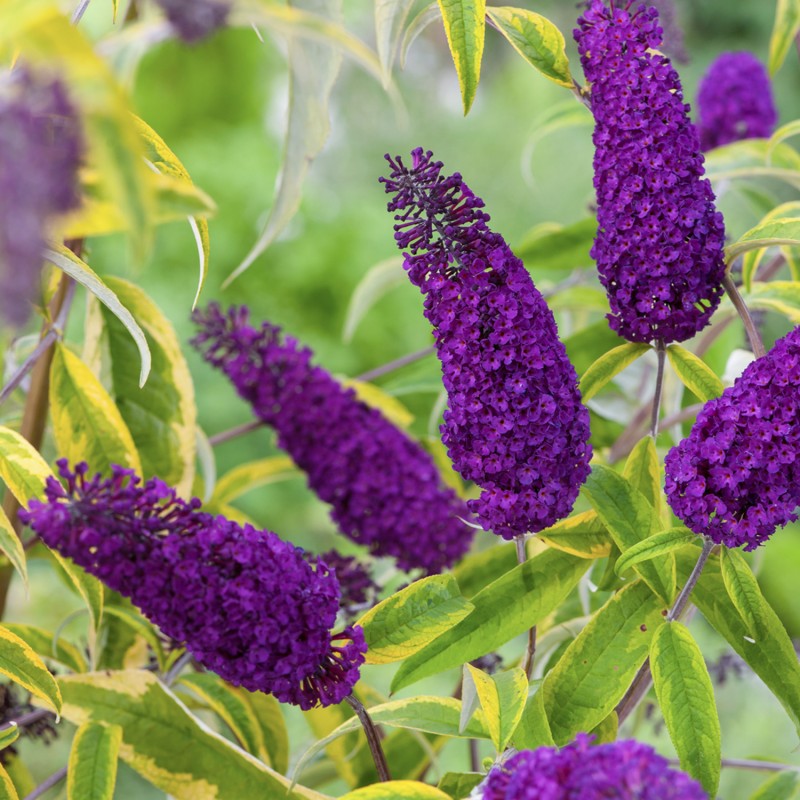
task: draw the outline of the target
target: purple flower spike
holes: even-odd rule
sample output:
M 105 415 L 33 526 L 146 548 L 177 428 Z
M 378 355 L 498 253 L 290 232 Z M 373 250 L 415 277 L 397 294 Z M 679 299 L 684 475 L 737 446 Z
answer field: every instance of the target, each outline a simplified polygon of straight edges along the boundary
M 432 154 L 416 148 L 408 168 L 400 158 L 387 158 L 392 168 L 391 177 L 382 179 L 388 193 L 396 195 L 387 207 L 396 213 L 395 238 L 400 248 L 407 249 L 404 265 L 411 280 L 425 294 L 425 316 L 432 325 L 449 401 L 441 430 L 443 441 L 457 471 L 483 488 L 480 498 L 467 503 L 485 527 L 506 538 L 545 529 L 570 513 L 580 487 L 589 475 L 589 413 L 580 400 L 576 373 L 559 338 L 554 318 L 523 265 L 500 236 L 489 229 L 482 201 L 469 190 L 458 173 L 443 178 L 441 162 L 432 161 Z
M 720 55 L 711 65 L 701 81 L 699 88 L 698 101 L 700 141 L 703 151 L 748 138 L 770 137 L 773 133 L 778 117 L 773 98 L 771 83 L 766 69 L 756 57 L 748 52 L 728 52 Z
M 187 43 L 192 43 L 202 40 L 218 29 L 225 25 L 231 6 L 231 0 L 156 0 L 180 38 Z
M 265 322 L 258 328 L 251 327 L 247 308 L 231 308 L 225 315 L 215 303 L 204 312 L 195 312 L 193 319 L 202 329 L 192 342 L 211 364 L 223 370 L 258 417 L 278 432 L 278 443 L 307 474 L 309 485 L 322 500 L 332 505 L 331 515 L 341 531 L 376 555 L 394 557 L 402 570 L 421 568 L 432 574 L 452 565 L 468 550 L 475 532 L 460 520 L 469 516 L 465 505 L 442 483 L 432 458 L 416 443 L 373 408 L 358 400 L 353 390 L 342 386 L 325 370 L 311 364 L 312 352 L 290 337 L 281 338 L 280 329 Z
M 658 11 L 664 39 L 662 50 L 670 59 L 679 63 L 686 64 L 690 59 L 685 47 L 684 33 L 679 21 L 674 0 L 650 0 L 650 5 L 654 6 Z
M 308 708 L 340 703 L 357 682 L 366 647 L 361 628 L 349 627 L 337 635 L 331 635 L 339 605 L 339 583 L 321 559 L 314 570 L 299 549 L 274 535 L 199 511 L 200 500 L 184 501 L 156 477 L 143 484 L 133 472 L 114 465 L 111 478 L 87 477 L 87 464 L 78 464 L 73 473 L 64 460 L 58 466 L 67 489 L 54 478 L 48 478 L 45 501 L 32 500 L 20 517 L 48 545 L 127 597 L 168 636 L 183 643 L 198 661 L 234 685 L 273 694 L 278 700 Z
M 47 224 L 51 217 L 71 210 L 79 204 L 77 173 L 84 149 L 80 122 L 62 83 L 56 79 L 44 79 L 21 67 L 9 76 L 0 96 L 0 278 L 3 288 L 0 298 L 0 316 L 18 328 L 28 320 L 31 302 L 35 297 L 42 264 Z
M 685 773 L 670 767 L 669 762 L 650 747 L 633 740 L 591 746 L 591 737 L 580 733 L 575 741 L 561 749 L 549 747 L 521 751 L 491 770 L 483 787 L 482 800 L 606 800 L 707 800 L 708 796 L 699 784 Z
M 668 453 L 665 463 L 667 499 L 674 512 L 694 532 L 708 536 L 716 543 L 752 550 L 767 540 L 777 528 L 797 519 L 796 509 L 800 502 L 800 327 L 776 343 L 770 352 L 750 364 L 732 386 L 703 407 L 689 435 Z
M 611 9 L 601 0 L 592 0 L 574 32 L 587 80 L 591 83 L 591 106 L 595 119 L 594 143 L 596 148 L 594 162 L 599 228 L 592 252 L 611 305 L 610 327 L 631 342 L 680 342 L 691 338 L 707 325 L 722 296 L 724 228 L 722 216 L 715 209 L 711 184 L 703 178 L 704 166 L 697 131 L 690 122 L 678 75 L 666 58 L 650 50 L 661 46 L 662 34 L 656 9 L 624 2 Z

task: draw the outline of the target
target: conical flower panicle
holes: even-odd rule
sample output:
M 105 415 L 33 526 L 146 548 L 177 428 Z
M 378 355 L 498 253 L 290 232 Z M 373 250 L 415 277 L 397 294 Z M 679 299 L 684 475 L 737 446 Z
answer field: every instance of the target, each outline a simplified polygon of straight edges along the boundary
M 698 782 L 684 773 L 671 767 L 668 761 L 646 745 L 631 739 L 592 746 L 591 737 L 580 733 L 574 742 L 560 749 L 553 747 L 541 747 L 535 750 L 522 750 L 491 770 L 476 799 L 485 800 L 567 800 L 574 798 L 586 800 L 707 800 L 707 795 Z
M 218 29 L 225 25 L 233 0 L 156 0 L 179 37 L 187 43 L 192 43 L 202 40 Z
M 32 500 L 20 517 L 48 545 L 132 600 L 167 636 L 183 643 L 198 661 L 234 685 L 273 694 L 278 700 L 308 708 L 339 703 L 354 688 L 366 650 L 362 629 L 349 627 L 336 636 L 331 633 L 339 607 L 339 584 L 321 559 L 312 568 L 299 549 L 272 533 L 200 512 L 200 500 L 182 501 L 169 486 L 154 478 L 143 484 L 132 471 L 114 466 L 111 478 L 87 477 L 87 466 L 81 463 L 72 472 L 64 460 L 58 464 L 66 489 L 54 478 L 48 478 L 45 501 Z
M 796 509 L 800 503 L 800 327 L 776 343 L 769 353 L 748 365 L 741 376 L 718 398 L 707 403 L 699 414 L 690 434 L 668 453 L 665 462 L 667 499 L 674 512 L 692 531 L 710 537 L 715 543 L 752 550 L 764 543 L 777 528 L 797 519 Z
M 281 338 L 279 329 L 265 322 L 259 329 L 250 326 L 247 308 L 232 308 L 225 314 L 214 303 L 204 312 L 196 312 L 194 318 L 201 328 L 193 343 L 210 363 L 224 371 L 257 416 L 278 432 L 278 443 L 307 474 L 309 485 L 322 500 L 332 505 L 331 515 L 341 531 L 376 555 L 395 557 L 401 569 L 422 568 L 432 574 L 452 565 L 468 550 L 475 532 L 460 520 L 469 516 L 465 505 L 443 484 L 431 456 L 379 412 L 359 400 L 352 389 L 344 387 L 322 368 L 311 364 L 312 352 L 290 337 Z
M 0 274 L 3 290 L 0 294 L 0 315 L 15 327 L 26 323 L 35 296 L 42 264 L 48 223 L 53 216 L 72 210 L 79 204 L 77 172 L 85 148 L 79 119 L 60 80 L 36 74 L 21 66 L 8 76 L 0 91 Z
M 762 63 L 751 53 L 744 51 L 722 53 L 711 65 L 700 82 L 698 97 L 698 126 L 703 151 L 748 138 L 770 137 L 774 131 L 778 118 L 768 72 Z
M 651 51 L 663 42 L 656 9 L 628 2 L 609 8 L 603 0 L 591 0 L 574 33 L 586 77 L 591 85 L 591 106 L 595 121 L 593 140 L 596 148 L 594 163 L 599 226 L 592 253 L 610 300 L 610 327 L 626 339 L 636 342 L 679 342 L 691 338 L 708 324 L 722 296 L 724 229 L 722 216 L 715 210 L 713 191 L 704 176 L 704 164 L 696 129 L 690 122 L 678 75 L 666 57 Z
M 393 199 L 387 207 L 396 213 L 395 238 L 399 246 L 407 249 L 404 265 L 412 282 L 422 290 L 426 317 L 432 325 L 448 400 L 441 436 L 456 470 L 466 479 L 476 482 L 483 490 L 480 498 L 467 503 L 485 527 L 506 538 L 545 529 L 570 513 L 580 487 L 589 474 L 589 413 L 581 403 L 576 374 L 558 337 L 556 322 L 525 268 L 500 235 L 489 230 L 482 201 L 469 190 L 458 173 L 443 178 L 441 162 L 432 161 L 432 153 L 417 149 L 408 168 L 400 158 L 387 158 L 392 168 L 390 177 L 381 179 Z

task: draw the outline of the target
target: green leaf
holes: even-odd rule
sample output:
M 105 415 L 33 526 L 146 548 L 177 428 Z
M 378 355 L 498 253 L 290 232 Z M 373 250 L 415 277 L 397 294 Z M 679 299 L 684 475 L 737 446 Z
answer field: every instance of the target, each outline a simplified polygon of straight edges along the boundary
M 411 46 L 421 33 L 430 25 L 435 21 L 441 18 L 441 13 L 438 5 L 437 0 L 433 0 L 428 5 L 422 8 L 408 25 L 400 43 L 399 61 L 401 69 L 405 69 L 406 59 Z
M 431 576 L 417 581 L 386 599 L 367 612 L 356 624 L 362 627 L 367 645 L 366 664 L 385 664 L 404 659 L 420 650 L 469 614 L 474 609 L 473 605 L 462 597 L 455 577 L 449 574 Z
M 184 497 L 190 496 L 194 476 L 196 449 L 196 410 L 192 378 L 177 336 L 170 322 L 150 298 L 137 286 L 118 278 L 107 278 L 107 284 L 134 315 L 144 330 L 152 360 L 152 367 L 147 384 L 139 388 L 129 368 L 134 355 L 131 341 L 119 320 L 105 309 L 104 315 L 111 361 L 111 390 L 120 413 L 131 434 L 141 460 L 143 479 L 158 476 Z
M 544 693 L 540 690 L 528 699 L 517 728 L 513 735 L 513 744 L 518 749 L 535 749 L 541 746 L 555 746 L 556 742 L 553 738 L 544 704 Z
M 758 634 L 758 619 L 759 609 L 764 601 L 756 578 L 746 561 L 738 551 L 723 546 L 720 553 L 720 566 L 723 582 L 728 595 L 746 626 L 751 637 L 755 639 Z
M 555 230 L 538 226 L 525 237 L 520 245 L 514 251 L 521 259 L 537 269 L 546 270 L 551 269 L 569 272 L 580 267 L 590 267 L 593 263 L 589 254 L 597 232 L 597 220 L 592 216 L 569 225 L 557 226 Z
M 785 315 L 794 324 L 800 323 L 800 285 L 794 281 L 770 281 L 768 282 L 757 282 L 753 284 L 751 293 L 746 297 L 746 301 L 749 306 L 755 308 L 766 308 Z
M 7 427 L 0 426 L 0 477 L 20 504 L 25 507 L 32 498 L 43 499 L 46 480 L 53 475 L 52 471 L 39 453 L 24 437 Z
M 664 506 L 660 460 L 657 453 L 654 440 L 651 436 L 644 436 L 633 448 L 626 461 L 622 475 L 634 488 L 640 492 L 653 507 L 657 516 L 660 517 Z
M 104 632 L 107 636 L 110 618 L 120 623 L 132 632 L 136 637 L 145 641 L 156 658 L 160 671 L 165 671 L 167 660 L 160 635 L 150 622 L 143 617 L 139 612 L 132 607 L 113 605 L 106 605 L 102 607 L 105 625 Z
M 587 401 L 593 397 L 617 375 L 651 349 L 650 345 L 638 343 L 627 343 L 614 348 L 603 355 L 588 368 L 581 377 L 579 387 L 583 400 Z
M 293 461 L 287 456 L 277 456 L 241 464 L 228 472 L 217 481 L 212 497 L 209 503 L 217 507 L 225 505 L 235 500 L 244 494 L 258 487 L 295 477 L 300 474 Z
M 390 781 L 361 788 L 342 796 L 339 800 L 450 800 L 449 796 L 438 789 L 426 784 L 412 781 Z
M 249 756 L 204 725 L 150 672 L 143 670 L 125 670 L 59 678 L 64 699 L 63 716 L 75 725 L 91 722 L 121 725 L 123 733 L 120 757 L 150 783 L 180 800 L 204 800 L 208 798 L 244 798 L 252 796 L 254 786 L 265 797 L 284 798 L 288 800 L 329 800 L 324 796 L 298 785 L 289 791 L 289 781 L 270 768 Z
M 401 34 L 409 14 L 414 4 L 414 0 L 375 0 L 375 19 L 376 41 L 378 56 L 384 76 L 384 88 L 388 87 L 390 79 L 392 66 L 397 50 Z
M 280 704 L 273 696 L 258 692 L 250 692 L 242 688 L 236 691 L 251 707 L 261 730 L 261 734 L 269 757 L 269 765 L 283 776 L 288 772 L 289 760 L 289 741 L 287 727 Z
M 22 639 L 40 656 L 47 662 L 54 662 L 76 672 L 84 672 L 88 669 L 86 661 L 80 650 L 69 642 L 62 638 L 56 639 L 53 633 L 34 626 L 14 623 L 5 623 L 5 627 L 12 633 Z
M 448 772 L 443 775 L 438 784 L 438 788 L 453 800 L 465 800 L 471 794 L 472 790 L 480 784 L 486 777 L 483 773 L 472 772 L 468 773 L 460 773 Z
M 657 527 L 658 521 L 653 508 L 641 492 L 635 489 L 630 482 L 609 467 L 597 463 L 582 490 L 592 506 L 622 552 L 643 540 Z M 642 562 L 636 566 L 637 572 L 667 604 L 671 604 L 675 593 L 675 563 L 673 555 L 669 554 L 655 559 Z
M 549 550 L 516 567 L 482 590 L 471 599 L 475 607 L 472 613 L 426 647 L 403 662 L 395 676 L 392 685 L 393 692 L 431 675 L 463 664 L 495 650 L 500 646 L 544 619 L 558 607 L 577 584 L 592 562 L 553 550 Z
M 578 732 L 591 730 L 604 720 L 624 695 L 636 673 L 646 659 L 653 635 L 664 620 L 665 604 L 641 580 L 623 588 L 607 602 L 568 647 L 555 666 L 547 675 L 542 686 L 544 709 L 555 741 L 560 745 L 572 740 Z
M 27 591 L 28 587 L 28 578 L 25 551 L 18 535 L 4 510 L 0 506 L 0 551 L 7 557 L 9 561 L 20 576 Z
M 777 208 L 769 214 L 757 225 L 741 236 L 738 241 L 725 247 L 725 255 L 726 263 L 730 264 L 739 256 L 751 250 L 778 245 L 800 245 L 800 208 L 798 203 L 787 203 Z
M 390 291 L 399 285 L 406 282 L 406 276 L 402 266 L 403 262 L 403 257 L 392 257 L 382 261 L 370 268 L 356 286 L 351 296 L 345 316 L 342 336 L 344 343 L 350 343 L 359 325 L 369 310 Z
M 686 349 L 676 344 L 672 344 L 667 347 L 667 355 L 674 370 L 684 385 L 703 403 L 716 398 L 722 394 L 724 388 L 722 382 L 712 370 L 698 357 Z
M 457 580 L 463 596 L 471 598 L 487 586 L 513 569 L 518 565 L 515 543 L 494 543 L 485 549 L 468 555 L 455 566 L 453 573 Z
M 282 165 L 277 190 L 266 221 L 256 242 L 242 262 L 225 281 L 223 288 L 249 267 L 270 245 L 286 227 L 300 207 L 302 189 L 310 166 L 323 148 L 330 134 L 329 107 L 330 96 L 340 68 L 342 59 L 341 52 L 330 45 L 332 41 L 305 39 L 295 35 L 289 37 L 288 47 L 289 81 L 289 104 Z M 341 0 L 296 0 L 287 11 L 305 12 L 334 27 L 341 17 Z M 265 8 L 269 13 L 267 19 L 279 9 Z
M 491 739 L 498 753 L 503 752 L 519 722 L 525 707 L 528 693 L 528 678 L 523 669 L 515 668 L 492 676 L 469 664 L 464 664 L 464 679 L 472 682 L 480 704 Z
M 588 326 L 564 339 L 563 342 L 569 358 L 579 375 L 583 374 L 593 363 L 619 344 L 620 339 L 615 332 L 611 330 L 606 320 L 602 320 Z
M 484 46 L 486 6 L 485 0 L 438 0 L 448 42 L 458 77 L 463 102 L 464 114 L 468 114 L 474 100 L 480 78 L 481 64 Z
M 92 473 L 109 474 L 112 463 L 132 469 L 141 475 L 141 464 L 131 435 L 119 411 L 106 390 L 85 364 L 62 344 L 57 342 L 52 362 L 50 376 L 50 402 L 54 433 L 59 454 L 73 464 L 86 460 Z
M 58 685 L 46 666 L 32 648 L 21 638 L 4 626 L 0 626 L 0 673 L 5 675 L 43 701 L 58 714 L 62 711 L 62 700 Z
M 58 245 L 56 250 L 45 250 L 44 257 L 88 290 L 116 317 L 132 337 L 138 351 L 140 360 L 139 386 L 144 386 L 151 368 L 151 355 L 146 337 L 140 326 L 112 289 L 84 262 L 68 248 Z
M 712 683 L 702 653 L 686 627 L 678 622 L 670 622 L 661 626 L 654 636 L 650 650 L 650 662 L 656 694 L 672 741 L 680 759 L 680 767 L 701 783 L 709 797 L 716 797 L 720 777 L 721 761 L 721 732 Z
M 16 722 L 12 722 L 6 723 L 0 730 L 0 750 L 3 750 L 15 742 L 19 736 L 20 729 Z
M 796 728 L 800 733 L 800 666 L 794 646 L 780 619 L 759 591 L 751 612 L 753 618 L 749 623 L 755 625 L 755 636 L 753 636 L 747 623 L 732 604 L 724 583 L 719 562 L 713 558 L 708 560 L 692 595 L 692 600 L 706 619 L 728 642 L 762 680 L 783 706 Z M 696 548 L 688 549 L 678 555 L 678 576 L 683 583 L 688 578 L 697 559 Z
M 779 70 L 793 44 L 794 40 L 800 29 L 800 0 L 778 0 L 774 25 L 770 41 L 768 63 L 769 72 L 772 76 Z
M 595 511 L 588 511 L 570 516 L 551 527 L 537 534 L 537 538 L 543 540 L 549 545 L 559 550 L 581 558 L 597 559 L 606 557 L 611 554 L 612 542 L 609 534 Z
M 12 780 L 5 768 L 0 764 L 0 800 L 19 800 L 19 796 Z
M 616 711 L 611 711 L 611 713 L 594 728 L 589 734 L 595 737 L 594 744 L 600 744 L 613 742 L 617 739 L 619 723 Z
M 800 777 L 797 772 L 785 771 L 773 776 L 763 784 L 750 798 L 750 800 L 790 800 L 795 797 L 798 784 Z
M 179 679 L 180 684 L 189 688 L 203 700 L 225 723 L 231 730 L 242 747 L 261 761 L 271 766 L 270 759 L 262 733 L 253 709 L 241 691 L 227 684 L 214 673 L 193 673 L 184 675 Z
M 697 541 L 698 535 L 681 525 L 661 532 L 654 534 L 625 550 L 613 566 L 617 575 L 621 576 L 632 567 L 645 561 L 681 548 L 685 545 Z
M 517 52 L 532 66 L 546 77 L 560 85 L 572 89 L 574 81 L 570 73 L 563 34 L 551 21 L 541 15 L 525 9 L 509 7 L 489 7 L 486 12 L 489 18 Z
M 122 729 L 117 725 L 105 725 L 94 722 L 87 722 L 80 726 L 75 735 L 70 752 L 67 775 L 67 800 L 112 800 L 116 781 L 119 750 L 122 742 Z

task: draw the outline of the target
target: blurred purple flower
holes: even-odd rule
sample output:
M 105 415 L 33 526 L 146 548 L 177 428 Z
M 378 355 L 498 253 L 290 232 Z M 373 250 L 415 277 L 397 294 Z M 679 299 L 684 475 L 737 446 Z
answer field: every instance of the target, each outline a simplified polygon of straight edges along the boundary
M 707 800 L 707 795 L 698 783 L 681 771 L 671 768 L 668 761 L 656 753 L 650 746 L 631 740 L 591 746 L 591 737 L 580 733 L 575 741 L 561 749 L 549 747 L 521 751 L 491 770 L 483 787 L 482 800 L 605 800 Z
M 769 137 L 774 131 L 778 116 L 773 97 L 771 83 L 766 68 L 753 54 L 744 51 L 722 53 L 711 65 L 700 82 L 698 97 L 698 125 L 702 149 L 707 150 L 747 138 Z
M 363 610 L 376 602 L 380 588 L 372 579 L 368 566 L 354 556 L 345 556 L 334 550 L 330 550 L 317 556 L 335 576 L 339 584 L 341 593 L 340 605 L 344 615 L 349 615 L 352 608 L 359 612 Z M 317 557 L 306 554 L 309 559 L 317 559 Z
M 674 512 L 694 532 L 708 536 L 716 543 L 752 550 L 767 540 L 777 528 L 797 519 L 796 509 L 800 502 L 800 330 L 799 326 L 776 343 L 769 353 L 750 364 L 739 378 L 717 398 L 705 404 L 688 436 L 668 453 L 665 462 L 667 499 Z
M 680 24 L 674 0 L 649 0 L 649 4 L 656 8 L 659 14 L 660 21 L 663 31 L 663 39 L 662 52 L 672 60 L 684 64 L 688 63 L 690 59 L 685 47 L 683 30 Z
M 188 43 L 193 43 L 205 38 L 218 29 L 224 26 L 231 8 L 232 0 L 156 0 L 180 38 Z
M 441 176 L 442 163 L 431 161 L 433 153 L 413 150 L 411 167 L 386 156 L 392 168 L 390 177 L 380 179 L 395 197 L 387 207 L 396 213 L 395 238 L 400 248 L 407 248 L 404 265 L 411 280 L 425 294 L 424 312 L 433 329 L 448 399 L 441 435 L 456 469 L 465 479 L 475 481 L 483 490 L 480 498 L 467 503 L 484 527 L 505 538 L 542 530 L 569 514 L 590 467 L 589 414 L 581 402 L 576 373 L 559 338 L 554 317 L 523 265 L 500 236 L 486 227 L 490 217 L 481 210 L 483 203 L 463 182 L 460 174 Z
M 0 316 L 18 328 L 28 320 L 31 302 L 35 299 L 43 258 L 47 225 L 51 217 L 77 207 L 79 203 L 77 172 L 84 148 L 80 122 L 61 81 L 35 74 L 22 66 L 6 77 L 0 96 L 0 280 L 2 284 L 0 295 Z
M 257 329 L 248 324 L 249 312 L 245 307 L 233 308 L 225 315 L 215 303 L 204 312 L 196 311 L 193 318 L 202 330 L 192 341 L 208 362 L 224 371 L 257 416 L 278 432 L 278 443 L 307 474 L 310 487 L 332 507 L 331 516 L 345 534 L 377 555 L 394 557 L 402 570 L 421 568 L 432 573 L 453 565 L 469 548 L 475 532 L 458 518 L 469 517 L 465 504 L 441 480 L 432 458 L 414 441 L 373 408 L 358 400 L 353 390 L 344 387 L 322 368 L 311 364 L 312 352 L 290 337 L 281 338 L 280 329 L 265 322 Z
M 87 464 L 78 464 L 73 473 L 64 460 L 58 464 L 66 489 L 53 476 L 47 480 L 45 501 L 32 500 L 19 517 L 48 545 L 127 597 L 168 636 L 185 644 L 196 660 L 232 684 L 275 695 L 278 700 L 306 708 L 340 703 L 357 682 L 366 647 L 361 629 L 350 627 L 332 636 L 339 605 L 339 585 L 321 559 L 314 570 L 303 557 L 302 551 L 273 534 L 201 512 L 196 498 L 186 502 L 157 477 L 144 483 L 131 471 L 113 465 L 111 478 L 87 477 Z
M 592 252 L 611 305 L 610 325 L 618 334 L 634 342 L 680 342 L 692 337 L 707 325 L 722 295 L 724 230 L 722 216 L 715 210 L 713 192 L 705 174 L 697 132 L 689 119 L 678 75 L 666 58 L 651 51 L 662 43 L 657 10 L 636 4 L 630 11 L 621 7 L 609 8 L 603 0 L 592 0 L 574 32 L 586 77 L 591 85 L 591 106 L 595 119 L 595 179 L 599 229 Z

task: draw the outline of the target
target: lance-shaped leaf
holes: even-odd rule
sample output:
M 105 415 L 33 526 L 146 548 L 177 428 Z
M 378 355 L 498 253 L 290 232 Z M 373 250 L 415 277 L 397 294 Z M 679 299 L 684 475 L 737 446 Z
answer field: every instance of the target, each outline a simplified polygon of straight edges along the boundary
M 664 504 L 664 500 L 662 487 L 661 466 L 653 438 L 645 435 L 634 447 L 627 459 L 622 473 L 623 477 L 637 490 L 642 494 L 653 507 L 656 513 L 660 518 Z
M 771 777 L 750 797 L 750 800 L 791 800 L 796 796 L 796 792 L 800 778 L 800 773 L 785 771 Z
M 519 246 L 514 249 L 515 254 L 538 270 L 556 270 L 570 272 L 578 268 L 591 266 L 593 262 L 589 254 L 597 231 L 597 223 L 595 217 L 589 217 L 571 225 L 544 228 L 539 225 L 527 235 Z
M 718 397 L 722 394 L 724 388 L 722 382 L 713 371 L 698 357 L 679 345 L 673 344 L 667 347 L 667 355 L 672 366 L 679 378 L 684 384 L 702 403 Z
M 196 411 L 193 382 L 178 338 L 170 322 L 150 298 L 137 286 L 118 278 L 108 278 L 106 282 L 125 306 L 134 314 L 144 331 L 152 358 L 152 367 L 147 385 L 138 387 L 129 366 L 134 356 L 132 341 L 115 315 L 104 309 L 104 315 L 111 361 L 111 390 L 121 415 L 132 436 L 141 460 L 143 478 L 158 476 L 184 496 L 190 496 L 194 474 L 196 449 Z
M 54 662 L 75 672 L 85 672 L 87 668 L 86 660 L 78 648 L 63 638 L 56 639 L 53 633 L 31 625 L 12 623 L 4 623 L 7 630 L 24 640 L 34 651 L 46 661 Z
M 579 386 L 583 400 L 587 401 L 593 397 L 617 375 L 651 349 L 649 345 L 638 343 L 627 343 L 614 348 L 600 357 L 582 375 Z
M 774 25 L 770 41 L 768 64 L 769 71 L 773 75 L 780 69 L 800 29 L 800 0 L 778 0 Z
M 62 707 L 62 698 L 55 679 L 41 659 L 25 641 L 7 628 L 0 626 L 0 673 L 5 675 L 43 701 L 58 714 Z
M 422 783 L 410 781 L 392 781 L 358 789 L 343 796 L 339 800 L 450 800 L 450 796 L 435 787 Z
M 751 293 L 747 295 L 746 300 L 750 308 L 763 308 L 775 311 L 784 315 L 794 324 L 800 323 L 800 285 L 793 281 L 784 281 L 757 282 L 753 284 Z
M 716 797 L 721 767 L 721 732 L 712 683 L 702 653 L 686 627 L 677 621 L 663 624 L 653 638 L 650 650 L 650 662 L 656 694 L 671 738 L 680 759 L 681 768 L 701 783 L 709 797 Z
M 758 624 L 759 609 L 764 601 L 756 578 L 746 561 L 738 551 L 728 548 L 722 548 L 720 554 L 720 565 L 723 582 L 726 590 L 741 618 L 747 627 L 751 637 L 755 639 L 758 635 L 759 622 Z
M 482 590 L 472 598 L 475 609 L 464 619 L 402 664 L 392 683 L 392 692 L 396 691 L 426 677 L 476 659 L 490 652 L 538 623 L 558 607 L 577 584 L 592 562 L 554 550 L 549 550 L 516 567 Z
M 794 201 L 779 206 L 766 215 L 757 225 L 742 235 L 738 241 L 725 248 L 726 263 L 731 263 L 739 256 L 752 250 L 779 245 L 800 245 L 800 202 Z
M 87 722 L 79 727 L 73 740 L 67 767 L 67 800 L 112 800 L 116 782 L 119 749 L 122 741 L 122 729 L 117 725 L 106 725 L 95 722 Z
M 390 81 L 392 65 L 396 54 L 400 38 L 408 16 L 414 4 L 414 0 L 375 0 L 375 23 L 377 51 L 384 77 L 384 88 L 388 87 Z
M 397 426 L 401 428 L 406 428 L 414 421 L 414 416 L 403 403 L 377 386 L 373 384 L 355 379 L 347 379 L 342 381 L 343 386 L 352 388 L 359 400 L 378 410 L 388 419 Z
M 0 552 L 7 557 L 9 561 L 22 579 L 27 592 L 28 584 L 27 563 L 24 549 L 21 541 L 18 535 L 4 510 L 0 506 Z
M 0 797 L 4 800 L 19 800 L 19 796 L 15 787 L 14 783 L 5 768 L 0 764 Z
M 221 507 L 237 499 L 244 494 L 258 487 L 285 480 L 300 475 L 292 460 L 286 456 L 275 456 L 238 465 L 221 477 L 216 483 L 210 503 L 216 507 Z
M 464 666 L 464 680 L 471 682 L 480 704 L 491 739 L 498 753 L 502 753 L 520 721 L 526 703 L 528 691 L 528 679 L 523 669 L 515 668 L 492 676 L 469 664 Z
M 53 474 L 49 466 L 35 448 L 21 435 L 9 428 L 0 426 L 0 477 L 20 504 L 26 506 L 31 498 L 43 499 L 46 479 Z
M 541 15 L 523 8 L 503 7 L 489 7 L 487 13 L 489 18 L 517 52 L 532 66 L 546 77 L 560 85 L 571 89 L 574 84 L 569 68 L 569 64 L 565 49 L 565 41 L 563 35 L 556 25 Z
M 351 296 L 345 316 L 342 338 L 345 343 L 350 343 L 360 323 L 369 310 L 383 297 L 394 288 L 406 282 L 406 276 L 402 266 L 404 259 L 400 256 L 394 256 L 380 262 L 369 269 L 357 285 Z
M 595 511 L 589 511 L 573 515 L 538 533 L 536 538 L 541 539 L 554 548 L 579 557 L 595 559 L 607 557 L 611 553 L 612 543 L 611 537 Z
M 0 729 L 0 750 L 7 748 L 17 740 L 19 736 L 20 728 L 16 722 L 10 722 Z
M 59 454 L 73 464 L 86 460 L 91 472 L 109 473 L 112 464 L 130 468 L 141 474 L 141 463 L 129 430 L 119 411 L 106 390 L 84 363 L 60 342 L 56 344 L 50 374 L 50 402 L 54 433 Z
M 513 745 L 518 749 L 535 749 L 541 746 L 555 746 L 556 742 L 551 731 L 544 704 L 544 693 L 538 689 L 527 701 L 518 725 L 512 737 Z
M 654 632 L 664 621 L 665 605 L 643 581 L 625 587 L 608 601 L 568 647 L 555 666 L 547 675 L 542 686 L 544 709 L 555 741 L 560 745 L 572 740 L 577 733 L 591 730 L 607 717 L 625 693 L 637 671 L 646 659 Z
M 330 800 L 323 795 L 298 785 L 290 790 L 288 780 L 212 731 L 198 719 L 150 672 L 141 669 L 63 677 L 59 681 L 64 699 L 63 716 L 78 726 L 90 721 L 106 724 L 119 724 L 124 732 L 118 756 L 151 783 L 179 800 L 197 800 L 208 797 L 243 798 L 251 796 L 255 786 L 266 796 L 291 800 Z
M 475 97 L 480 78 L 481 64 L 484 46 L 486 5 L 485 0 L 438 0 L 448 42 L 458 77 L 465 116 L 469 112 Z
M 473 610 L 474 606 L 461 595 L 457 581 L 451 574 L 430 576 L 417 581 L 383 601 L 367 612 L 357 623 L 363 630 L 367 646 L 366 663 L 374 664 L 390 663 L 404 659 L 417 652 L 463 619 Z
M 654 534 L 625 550 L 615 563 L 614 568 L 616 574 L 622 576 L 626 571 L 643 562 L 662 555 L 682 548 L 687 544 L 697 541 L 698 535 L 683 526 L 679 526 Z
M 610 468 L 603 465 L 594 465 L 592 472 L 582 490 L 622 552 L 648 537 L 660 524 L 651 504 L 630 482 Z M 636 571 L 666 603 L 671 604 L 675 593 L 675 564 L 673 555 L 669 554 L 637 564 Z
M 453 572 L 458 582 L 462 595 L 470 598 L 517 566 L 518 562 L 515 544 L 511 542 L 505 543 L 494 543 L 484 550 L 469 554 L 455 566 Z
M 486 776 L 482 773 L 475 772 L 463 773 L 447 772 L 442 777 L 439 782 L 437 787 L 449 797 L 453 800 L 463 800 L 469 797 L 473 789 L 484 780 Z

